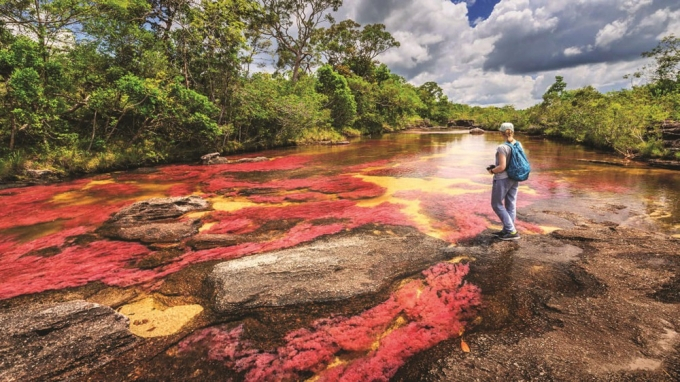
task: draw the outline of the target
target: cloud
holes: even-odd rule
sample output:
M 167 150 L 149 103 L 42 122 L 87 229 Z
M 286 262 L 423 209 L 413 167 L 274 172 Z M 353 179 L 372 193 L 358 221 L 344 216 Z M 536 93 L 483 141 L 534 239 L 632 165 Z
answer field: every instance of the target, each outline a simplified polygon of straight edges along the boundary
M 597 33 L 595 40 L 595 46 L 599 48 L 607 48 L 611 43 L 621 39 L 625 36 L 629 25 L 631 20 L 617 20 L 607 25 Z
M 438 0 L 345 0 L 337 19 L 350 18 L 362 24 L 383 23 L 401 44 L 400 48 L 390 50 L 377 58 L 416 86 L 428 81 L 438 82 L 452 101 L 474 105 L 495 105 L 510 104 L 523 108 L 536 104 L 557 75 L 563 75 L 570 89 L 590 85 L 604 91 L 631 85 L 623 77 L 646 64 L 640 53 L 653 49 L 663 37 L 673 33 L 680 36 L 680 2 L 673 0 L 577 0 L 566 2 L 547 2 L 543 0 L 500 0 L 487 19 L 470 25 L 465 1 L 455 2 Z
M 563 53 L 566 56 L 572 56 L 581 54 L 582 52 L 581 48 L 577 47 L 569 47 L 564 50 Z

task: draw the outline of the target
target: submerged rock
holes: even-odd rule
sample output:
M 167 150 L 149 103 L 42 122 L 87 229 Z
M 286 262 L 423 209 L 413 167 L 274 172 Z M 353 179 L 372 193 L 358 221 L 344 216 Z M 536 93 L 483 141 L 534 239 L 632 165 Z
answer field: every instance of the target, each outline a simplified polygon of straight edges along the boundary
M 224 262 L 215 266 L 210 278 L 215 290 L 215 305 L 218 312 L 225 314 L 239 313 L 247 309 L 343 300 L 362 295 L 377 293 L 396 280 L 418 272 L 446 257 L 443 250 L 445 242 L 411 231 L 404 235 L 366 233 L 356 234 L 346 234 L 325 238 L 308 245 Z
M 155 198 L 135 203 L 114 214 L 98 231 L 103 235 L 110 238 L 132 241 L 140 241 L 146 243 L 159 243 L 176 242 L 196 234 L 200 226 L 200 219 L 180 219 L 185 213 L 207 209 L 211 205 L 205 200 L 196 196 L 183 197 Z
M 469 130 L 469 133 L 475 135 L 483 134 L 486 132 L 483 129 L 479 128 L 473 128 Z
M 134 346 L 139 341 L 128 329 L 128 318 L 105 306 L 77 300 L 39 308 L 27 309 L 20 309 L 0 314 L 0 380 L 7 381 L 34 380 L 64 380 L 82 376 L 114 359 Z

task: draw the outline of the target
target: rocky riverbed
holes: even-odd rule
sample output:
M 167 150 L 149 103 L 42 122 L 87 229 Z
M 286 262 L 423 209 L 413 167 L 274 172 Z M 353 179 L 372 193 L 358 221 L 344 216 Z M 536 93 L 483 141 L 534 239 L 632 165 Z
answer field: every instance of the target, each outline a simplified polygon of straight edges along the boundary
M 680 379 L 680 239 L 653 232 L 644 216 L 632 216 L 625 207 L 612 205 L 554 208 L 545 203 L 520 212 L 522 220 L 555 227 L 549 234 L 525 234 L 519 242 L 498 242 L 488 230 L 454 247 L 407 227 L 370 224 L 288 249 L 228 261 L 199 263 L 166 277 L 158 288 L 116 288 L 99 283 L 17 297 L 0 302 L 0 380 L 152 381 L 185 380 L 242 380 L 250 375 L 234 358 L 219 357 L 194 336 L 205 328 L 222 328 L 244 343 L 260 354 L 289 345 L 292 331 L 304 330 L 317 338 L 321 326 L 344 324 L 344 316 L 367 321 L 367 312 L 376 312 L 407 286 L 417 282 L 424 291 L 421 271 L 439 264 L 469 264 L 466 282 L 481 289 L 481 304 L 464 307 L 457 318 L 467 326 L 432 345 L 404 346 L 415 354 L 402 357 L 390 379 L 396 381 L 476 381 L 513 380 L 672 381 Z M 102 235 L 126 235 L 132 240 L 171 242 L 165 233 L 177 231 L 176 224 L 190 227 L 179 231 L 182 237 L 193 234 L 196 223 L 180 216 L 187 211 L 208 208 L 199 200 L 179 199 L 180 209 L 173 209 L 157 201 L 129 208 L 130 216 L 115 215 L 101 230 Z M 402 320 L 417 320 L 398 311 L 390 328 L 377 335 L 377 343 L 392 331 L 408 327 Z M 349 362 L 375 350 L 346 352 L 337 346 L 336 361 Z M 315 368 L 296 373 L 297 379 L 314 378 Z M 131 216 L 143 223 L 140 232 L 132 231 Z M 143 209 L 156 218 L 140 218 Z M 158 215 L 157 205 L 172 213 Z M 166 260 L 148 259 L 151 267 Z M 218 240 L 209 245 L 230 245 Z M 172 247 L 163 254 L 172 257 Z

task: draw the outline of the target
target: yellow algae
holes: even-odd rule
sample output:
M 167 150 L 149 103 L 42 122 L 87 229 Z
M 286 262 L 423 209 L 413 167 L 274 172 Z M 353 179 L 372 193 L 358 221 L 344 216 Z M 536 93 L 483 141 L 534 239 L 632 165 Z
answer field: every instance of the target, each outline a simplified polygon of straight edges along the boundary
M 216 222 L 209 222 L 211 223 L 206 223 L 202 225 L 199 229 L 199 232 L 204 232 L 208 230 L 213 227 L 213 226 L 217 224 Z
M 130 182 L 136 185 L 142 192 L 142 194 L 135 198 L 138 202 L 139 201 L 152 198 L 162 198 L 167 197 L 167 191 L 176 184 L 166 184 L 144 183 L 140 183 Z
M 95 180 L 91 181 L 81 189 L 84 190 L 85 190 L 90 188 L 94 186 L 100 185 L 104 185 L 116 183 L 114 179 L 107 179 L 105 180 Z
M 348 362 L 338 357 L 334 357 L 334 360 L 328 365 L 327 369 L 333 368 L 339 366 L 346 364 Z
M 254 203 L 245 198 L 228 198 L 218 197 L 210 199 L 214 210 L 227 212 L 231 212 L 239 210 L 244 208 L 262 206 L 262 204 Z
M 471 256 L 459 256 L 447 261 L 449 263 L 455 264 L 459 263 L 464 260 L 466 260 L 469 262 L 477 261 L 475 260 L 477 259 Z
M 348 361 L 344 360 L 339 357 L 335 356 L 337 357 L 334 357 L 333 361 L 327 365 L 325 370 L 328 370 L 348 363 Z M 316 375 L 304 381 L 307 382 L 315 382 L 319 380 L 320 379 L 320 375 Z
M 77 205 L 90 205 L 108 203 L 114 203 L 123 200 L 130 200 L 139 201 L 154 198 L 158 198 L 167 197 L 166 191 L 173 186 L 170 184 L 161 185 L 153 184 L 148 184 L 133 182 L 120 182 L 120 184 L 131 184 L 136 186 L 139 190 L 134 197 L 124 195 L 120 196 L 112 195 L 92 195 L 88 190 L 93 187 L 99 185 L 105 185 L 118 183 L 113 180 L 99 180 L 92 181 L 79 190 L 71 191 L 58 194 L 52 197 L 51 201 L 58 204 Z
M 169 307 L 150 297 L 144 299 L 121 307 L 118 311 L 130 319 L 130 331 L 135 335 L 146 338 L 165 336 L 171 335 L 180 331 L 186 324 L 203 311 L 203 307 L 199 305 L 188 305 Z
M 537 196 L 539 195 L 537 191 L 526 185 L 521 185 L 521 183 L 518 189 L 518 192 L 529 195 Z
M 212 211 L 194 211 L 196 212 L 191 212 L 185 215 L 186 217 L 191 218 L 198 219 L 203 217 L 211 212 Z
M 110 197 L 97 197 L 91 196 L 81 190 L 76 191 L 71 191 L 63 193 L 58 194 L 52 197 L 51 201 L 58 204 L 79 205 L 97 204 L 103 202 L 101 201 L 110 200 Z
M 394 196 L 400 192 L 409 191 L 436 190 L 437 192 L 453 196 L 472 193 L 487 192 L 489 188 L 466 179 L 450 179 L 434 178 L 430 179 L 410 178 L 400 178 L 369 176 L 358 175 L 362 180 L 376 184 L 386 189 L 385 193 L 379 197 L 360 201 L 356 205 L 360 207 L 373 207 L 385 202 L 396 203 L 402 205 L 401 211 L 409 217 L 419 228 L 423 232 L 433 237 L 443 239 L 447 234 L 433 227 L 432 220 L 426 215 L 421 212 L 420 201 L 404 199 Z M 474 189 L 468 189 L 456 188 L 455 185 L 474 185 L 480 188 Z
M 552 226 L 540 226 L 538 227 L 542 230 L 543 234 L 548 234 L 558 230 L 561 230 L 561 228 Z
M 65 219 L 58 219 L 53 221 L 35 224 L 28 226 L 21 226 L 9 228 L 3 231 L 5 234 L 13 236 L 16 235 L 17 240 L 21 242 L 29 242 L 61 231 L 65 222 Z
M 371 345 L 371 350 L 376 351 L 380 346 L 380 341 L 387 336 L 392 332 L 407 324 L 407 320 L 401 316 L 398 316 L 390 327 L 380 334 L 376 341 Z

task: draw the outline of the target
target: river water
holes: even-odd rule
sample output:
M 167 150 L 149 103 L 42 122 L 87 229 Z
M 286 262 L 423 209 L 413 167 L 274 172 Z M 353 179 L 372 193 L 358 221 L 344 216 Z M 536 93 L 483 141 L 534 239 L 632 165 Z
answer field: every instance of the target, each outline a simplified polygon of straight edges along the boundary
M 229 157 L 232 161 L 245 157 L 266 157 L 263 161 L 204 166 L 198 165 L 173 165 L 104 174 L 57 184 L 0 190 L 0 300 L 55 290 L 84 287 L 93 283 L 119 289 L 133 288 L 151 293 L 160 289 L 166 278 L 191 266 L 285 248 L 369 224 L 412 226 L 420 232 L 455 244 L 501 226 L 489 205 L 491 178 L 484 168 L 493 162 L 495 147 L 503 142 L 500 134 L 471 135 L 458 132 L 421 133 L 415 132 L 360 139 L 348 145 L 290 148 Z M 533 168 L 530 179 L 520 185 L 517 227 L 523 235 L 546 233 L 569 224 L 564 217 L 573 214 L 584 224 L 591 220 L 660 231 L 680 238 L 680 172 L 637 165 L 620 166 L 609 164 L 619 162 L 618 157 L 577 146 L 519 135 Z M 225 248 L 193 249 L 182 244 L 128 242 L 103 238 L 97 230 L 113 214 L 132 203 L 153 197 L 198 195 L 210 201 L 212 210 L 189 214 L 187 218 L 201 219 L 200 235 L 241 235 L 244 241 Z M 145 311 L 148 300 L 119 308 L 122 313 Z M 200 313 L 203 307 L 187 304 L 181 316 L 188 319 Z M 153 333 L 135 332 L 141 336 L 160 336 L 174 333 L 157 330 Z
M 500 226 L 488 203 L 492 177 L 483 169 L 492 162 L 495 148 L 502 140 L 499 134 L 472 135 L 450 132 L 430 134 L 392 134 L 376 139 L 360 139 L 348 145 L 304 147 L 261 152 L 244 157 L 266 156 L 267 161 L 207 166 L 179 165 L 104 174 L 57 184 L 0 190 L 0 254 L 0 298 L 4 299 L 24 294 L 100 281 L 110 285 L 127 286 L 152 283 L 189 265 L 205 261 L 234 258 L 268 250 L 283 248 L 369 223 L 391 224 L 412 226 L 427 234 L 453 243 L 472 237 L 489 228 L 495 229 Z M 662 231 L 680 237 L 680 172 L 637 165 L 623 167 L 599 163 L 620 161 L 617 157 L 576 146 L 530 137 L 519 136 L 532 164 L 531 178 L 521 185 L 519 194 L 518 227 L 527 234 L 553 231 L 550 219 L 528 221 L 523 219 L 524 210 L 576 213 L 591 219 Z M 93 233 L 114 213 L 133 202 L 155 197 L 192 195 L 201 195 L 211 201 L 214 211 L 192 215 L 203 219 L 201 234 L 242 234 L 261 230 L 273 221 L 287 221 L 287 225 L 244 245 L 222 250 L 188 252 L 164 262 L 154 269 L 136 269 L 127 266 L 133 259 L 153 253 L 154 249 L 137 243 L 104 241 Z M 64 275 L 63 269 L 81 269 L 80 274 Z M 43 282 L 35 282 L 35 275 L 41 275 Z

